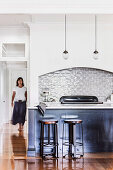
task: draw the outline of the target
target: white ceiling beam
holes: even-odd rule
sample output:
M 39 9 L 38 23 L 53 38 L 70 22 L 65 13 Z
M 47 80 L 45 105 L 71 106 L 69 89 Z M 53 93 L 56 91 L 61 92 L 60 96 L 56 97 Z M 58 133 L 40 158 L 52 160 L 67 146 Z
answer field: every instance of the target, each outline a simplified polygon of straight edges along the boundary
M 107 3 L 107 1 L 103 3 L 96 2 L 96 3 L 76 3 L 74 1 L 70 0 L 70 2 L 66 3 L 62 2 L 62 0 L 61 0 L 61 4 L 58 0 L 58 3 L 39 3 L 33 2 L 33 3 L 29 1 L 30 2 L 24 2 L 24 1 L 19 3 L 15 2 L 7 3 L 9 2 L 1 3 L 0 1 L 0 14 L 66 14 L 64 13 L 71 14 L 113 14 L 113 2 L 111 2 L 111 1 Z

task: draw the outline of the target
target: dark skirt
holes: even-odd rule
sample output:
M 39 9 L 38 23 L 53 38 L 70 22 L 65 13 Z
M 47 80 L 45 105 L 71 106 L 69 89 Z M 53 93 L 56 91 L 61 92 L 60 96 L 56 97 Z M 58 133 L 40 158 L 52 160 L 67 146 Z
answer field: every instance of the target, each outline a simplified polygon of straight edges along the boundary
M 26 111 L 26 101 L 22 101 L 24 102 L 14 102 L 14 106 L 12 118 L 12 124 L 15 125 L 18 123 L 20 123 L 24 125 L 25 121 Z

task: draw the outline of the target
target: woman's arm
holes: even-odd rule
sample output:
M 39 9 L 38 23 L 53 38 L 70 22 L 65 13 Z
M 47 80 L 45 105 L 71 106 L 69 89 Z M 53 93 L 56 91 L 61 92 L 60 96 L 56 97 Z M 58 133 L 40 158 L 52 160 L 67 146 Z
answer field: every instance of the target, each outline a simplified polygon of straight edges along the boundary
M 27 91 L 25 91 L 25 96 L 27 102 Z
M 13 103 L 15 96 L 16 92 L 14 91 L 13 90 L 12 100 L 11 104 L 13 108 Z

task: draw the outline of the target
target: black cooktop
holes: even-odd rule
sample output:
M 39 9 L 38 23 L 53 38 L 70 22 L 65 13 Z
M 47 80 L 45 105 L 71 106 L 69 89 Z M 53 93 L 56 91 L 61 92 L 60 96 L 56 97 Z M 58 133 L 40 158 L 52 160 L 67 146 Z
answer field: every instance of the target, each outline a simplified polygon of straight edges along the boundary
M 61 104 L 103 104 L 103 102 L 61 102 Z
M 59 101 L 62 103 L 60 104 L 103 104 L 103 102 L 99 102 L 97 97 L 95 96 L 86 96 L 78 95 L 76 96 L 62 96 Z

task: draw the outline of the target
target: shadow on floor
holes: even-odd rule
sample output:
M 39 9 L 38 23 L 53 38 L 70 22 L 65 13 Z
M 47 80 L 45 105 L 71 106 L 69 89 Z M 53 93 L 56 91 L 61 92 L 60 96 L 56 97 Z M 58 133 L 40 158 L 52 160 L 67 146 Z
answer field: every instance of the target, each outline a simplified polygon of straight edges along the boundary
M 22 131 L 17 134 L 15 134 L 11 135 L 11 140 L 13 153 L 14 155 L 12 156 L 26 156 L 26 141 L 25 140 L 23 131 Z

